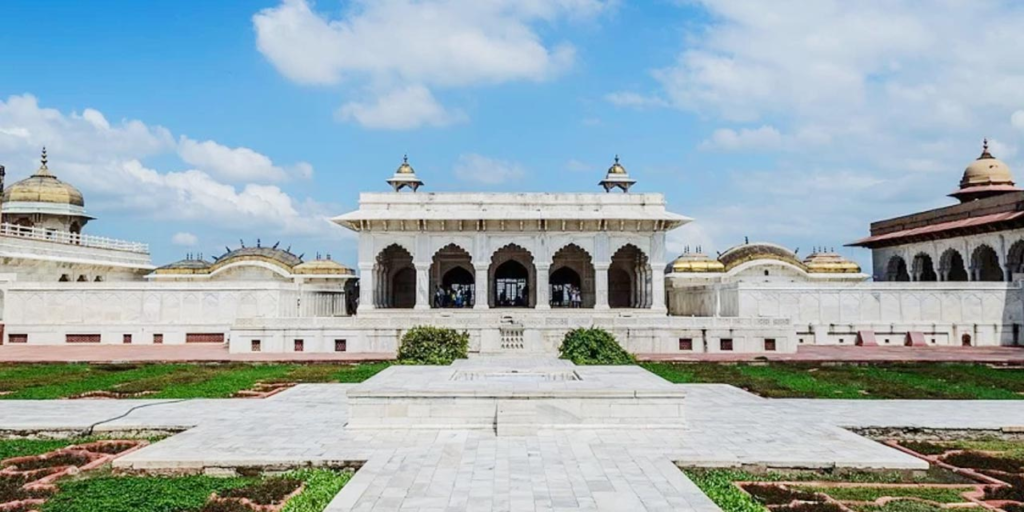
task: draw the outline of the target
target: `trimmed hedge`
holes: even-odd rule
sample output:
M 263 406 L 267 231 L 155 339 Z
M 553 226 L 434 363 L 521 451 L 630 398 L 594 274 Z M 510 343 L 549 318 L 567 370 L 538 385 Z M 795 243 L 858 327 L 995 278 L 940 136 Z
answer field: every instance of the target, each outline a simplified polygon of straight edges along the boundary
M 580 328 L 567 332 L 559 349 L 561 358 L 570 360 L 576 365 L 624 365 L 637 364 L 634 356 L 622 348 L 612 334 L 600 328 Z
M 398 360 L 404 364 L 447 365 L 458 359 L 464 359 L 468 357 L 468 349 L 469 335 L 465 332 L 459 332 L 453 329 L 424 326 L 418 326 L 411 329 L 403 335 L 398 352 Z

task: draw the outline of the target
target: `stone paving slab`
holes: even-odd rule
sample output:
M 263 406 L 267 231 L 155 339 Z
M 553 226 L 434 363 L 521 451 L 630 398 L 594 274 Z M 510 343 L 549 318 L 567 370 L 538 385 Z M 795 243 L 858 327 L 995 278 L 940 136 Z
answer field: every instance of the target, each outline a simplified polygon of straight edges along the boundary
M 682 385 L 688 413 L 686 429 L 541 431 L 537 435 L 499 437 L 489 430 L 347 431 L 347 391 L 351 384 L 301 385 L 265 400 L 241 399 L 172 401 L 146 400 L 72 401 L 0 401 L 0 429 L 79 428 L 100 423 L 96 430 L 190 428 L 186 431 L 116 461 L 118 466 L 141 469 L 193 469 L 238 466 L 366 461 L 363 467 L 332 503 L 330 511 L 445 510 L 718 510 L 673 463 L 708 466 L 755 464 L 782 467 L 864 467 L 923 468 L 923 462 L 840 428 L 879 426 L 996 429 L 1024 425 L 1024 401 L 938 401 L 768 400 L 727 385 Z

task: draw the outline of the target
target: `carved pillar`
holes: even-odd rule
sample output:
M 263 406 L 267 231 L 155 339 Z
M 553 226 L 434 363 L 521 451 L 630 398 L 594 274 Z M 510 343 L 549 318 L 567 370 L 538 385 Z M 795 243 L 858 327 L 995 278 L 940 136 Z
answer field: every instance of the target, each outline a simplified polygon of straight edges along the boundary
M 475 277 L 474 282 L 475 289 L 474 294 L 474 309 L 489 309 L 488 303 L 490 295 L 489 286 L 489 260 L 482 262 L 474 262 Z
M 359 302 L 357 312 L 367 311 L 375 309 L 375 301 L 374 292 L 377 285 L 375 277 L 376 271 L 373 264 L 361 264 L 359 267 L 361 280 L 359 291 Z
M 609 309 L 608 271 L 611 263 L 594 263 L 595 275 L 595 309 L 604 310 Z
M 550 309 L 550 295 L 549 278 L 550 264 L 546 263 L 536 264 L 536 302 L 535 309 Z
M 415 286 L 416 290 L 415 305 L 414 309 L 420 310 L 430 308 L 429 277 L 430 264 L 426 263 L 415 263 L 416 279 Z

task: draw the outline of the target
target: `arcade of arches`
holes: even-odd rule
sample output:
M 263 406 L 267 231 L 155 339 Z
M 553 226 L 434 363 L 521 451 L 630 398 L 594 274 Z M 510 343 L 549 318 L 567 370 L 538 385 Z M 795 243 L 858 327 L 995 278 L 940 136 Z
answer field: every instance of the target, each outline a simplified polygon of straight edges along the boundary
M 944 251 L 939 259 L 938 269 L 930 255 L 921 252 L 915 255 L 909 268 L 903 257 L 897 255 L 890 257 L 886 266 L 885 280 L 901 282 L 911 281 L 920 282 L 940 281 L 947 282 L 964 282 L 968 281 L 997 282 L 1010 280 L 1014 274 L 1024 272 L 1024 241 L 1019 241 L 1012 246 L 1007 256 L 1007 265 L 1005 271 L 996 251 L 988 245 L 979 245 L 970 255 L 970 266 L 966 265 L 965 260 L 960 251 L 951 248 Z
M 652 274 L 648 256 L 636 246 L 628 244 L 619 249 L 604 268 L 596 268 L 591 256 L 585 249 L 570 243 L 554 253 L 550 263 L 537 262 L 529 250 L 515 244 L 509 244 L 493 252 L 487 266 L 475 265 L 470 253 L 458 245 L 450 244 L 435 252 L 426 272 L 419 272 L 411 253 L 400 245 L 392 244 L 377 255 L 373 269 L 373 306 L 380 309 L 425 307 L 434 308 L 536 308 L 544 306 L 554 308 L 652 308 L 653 301 Z M 417 304 L 418 278 L 425 278 L 429 295 L 425 304 Z M 597 291 L 603 288 L 608 291 L 603 298 Z M 486 286 L 478 286 L 478 281 L 487 278 Z

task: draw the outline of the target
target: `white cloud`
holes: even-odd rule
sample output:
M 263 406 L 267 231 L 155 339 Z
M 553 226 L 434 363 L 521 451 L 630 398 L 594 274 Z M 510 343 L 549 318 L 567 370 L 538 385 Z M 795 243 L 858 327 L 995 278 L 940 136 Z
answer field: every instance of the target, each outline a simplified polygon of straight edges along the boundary
M 1024 110 L 1016 110 L 1011 116 L 1011 123 L 1013 127 L 1020 130 L 1024 130 Z
M 614 92 L 605 95 L 605 100 L 617 106 L 624 107 L 640 108 L 657 107 L 662 107 L 670 105 L 664 99 L 656 96 L 644 95 L 633 92 Z
M 231 181 L 242 181 L 246 180 L 261 181 L 280 181 L 286 178 L 286 172 L 272 162 L 270 158 L 246 147 L 230 148 L 210 140 L 199 142 L 183 136 L 179 139 L 178 153 L 182 160 L 217 177 Z
M 455 165 L 454 172 L 459 179 L 472 183 L 488 185 L 495 185 L 517 180 L 525 176 L 525 171 L 521 165 L 514 162 L 495 159 L 476 154 L 465 154 L 460 156 Z
M 111 124 L 101 112 L 89 108 L 80 114 L 42 108 L 34 96 L 22 95 L 0 100 L 0 160 L 6 163 L 10 181 L 18 179 L 37 169 L 40 148 L 46 144 L 49 153 L 50 169 L 61 178 L 82 189 L 90 210 L 119 210 L 159 220 L 196 221 L 204 225 L 233 229 L 252 229 L 256 234 L 287 233 L 307 236 L 330 231 L 323 206 L 309 200 L 297 201 L 280 188 L 251 182 L 270 177 L 269 170 L 286 171 L 269 164 L 269 158 L 246 148 L 228 148 L 213 141 L 199 143 L 183 136 L 179 145 L 168 130 L 131 119 Z M 174 155 L 180 150 L 182 160 L 209 170 L 159 171 L 146 167 L 142 162 L 146 157 Z M 298 174 L 312 174 L 312 169 L 307 163 L 301 162 L 286 170 Z M 251 181 L 237 186 L 219 180 L 214 174 L 236 181 Z
M 472 0 L 356 0 L 339 19 L 329 19 L 313 11 L 305 0 L 284 0 L 280 5 L 260 11 L 253 17 L 259 49 L 280 72 L 293 81 L 306 84 L 337 84 L 349 75 L 368 75 L 401 79 L 405 82 L 447 86 L 457 86 L 520 80 L 544 80 L 563 70 L 573 62 L 574 48 L 566 43 L 546 45 L 530 24 L 571 16 L 593 16 L 605 9 L 608 3 L 598 0 L 550 0 L 542 1 L 498 0 L 483 2 Z
M 865 235 L 870 221 L 952 203 L 945 195 L 955 188 L 963 168 L 979 154 L 982 137 L 990 137 L 996 157 L 1014 159 L 1024 122 L 1024 62 L 1015 56 L 1024 44 L 1024 3 L 999 0 L 930 3 L 926 10 L 916 0 L 819 1 L 697 0 L 710 22 L 686 27 L 687 35 L 676 59 L 651 71 L 658 87 L 638 96 L 664 98 L 672 107 L 697 115 L 710 126 L 703 147 L 734 151 L 740 156 L 776 149 L 775 155 L 759 155 L 757 161 L 738 158 L 731 169 L 708 169 L 731 203 L 696 207 L 690 211 L 716 239 L 814 237 L 817 244 L 839 245 Z M 974 26 L 986 27 L 980 31 L 962 30 Z
M 571 159 L 566 162 L 565 167 L 568 170 L 574 172 L 584 172 L 595 171 L 596 168 L 582 161 L 575 159 Z
M 298 84 L 317 85 L 359 84 L 379 97 L 375 103 L 350 103 L 342 107 L 340 118 L 359 121 L 368 126 L 405 129 L 424 125 L 447 126 L 453 117 L 432 98 L 423 95 L 418 105 L 431 107 L 429 120 L 417 123 L 399 122 L 396 115 L 384 111 L 397 92 L 439 87 L 459 87 L 505 83 L 511 81 L 541 81 L 550 79 L 570 68 L 575 59 L 575 47 L 564 41 L 546 42 L 536 28 L 539 24 L 551 25 L 563 20 L 591 19 L 615 5 L 613 0 L 354 0 L 334 19 L 314 11 L 307 0 L 283 0 L 278 6 L 262 10 L 253 16 L 257 48 L 281 74 Z
M 463 122 L 468 118 L 461 111 L 449 112 L 434 97 L 426 87 L 413 85 L 386 93 L 369 102 L 351 102 L 344 105 L 337 111 L 337 117 L 344 120 L 354 120 L 366 128 L 377 129 L 407 130 L 425 126 L 441 127 Z
M 197 236 L 191 233 L 187 232 L 177 232 L 172 237 L 172 243 L 175 245 L 189 247 L 196 246 L 199 240 Z
M 773 127 L 765 125 L 755 129 L 749 129 L 745 128 L 738 131 L 731 129 L 719 129 L 715 130 L 710 140 L 703 141 L 702 147 L 710 149 L 717 149 L 730 151 L 741 150 L 779 149 L 783 142 L 782 135 Z

